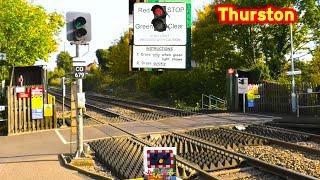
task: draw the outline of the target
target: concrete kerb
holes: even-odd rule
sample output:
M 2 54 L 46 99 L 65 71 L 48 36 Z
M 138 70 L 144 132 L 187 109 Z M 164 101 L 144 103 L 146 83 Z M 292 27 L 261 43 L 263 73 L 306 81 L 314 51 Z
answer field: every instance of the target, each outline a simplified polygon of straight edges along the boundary
M 109 180 L 113 180 L 113 178 L 108 177 L 104 176 L 91 172 L 85 170 L 80 168 L 73 165 L 72 165 L 66 161 L 66 156 L 63 154 L 59 154 L 59 159 L 61 163 L 62 161 L 63 166 L 69 169 L 78 171 L 80 173 L 92 178 L 97 179 Z

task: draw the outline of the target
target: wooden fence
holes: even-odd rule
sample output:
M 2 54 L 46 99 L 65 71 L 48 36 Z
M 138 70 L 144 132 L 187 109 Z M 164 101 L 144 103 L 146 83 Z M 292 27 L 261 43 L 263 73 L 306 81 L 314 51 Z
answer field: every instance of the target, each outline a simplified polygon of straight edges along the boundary
M 32 119 L 31 96 L 27 97 L 18 97 L 15 86 L 7 88 L 8 113 L 8 135 L 18 134 L 22 133 L 33 132 L 43 130 L 47 130 L 57 128 L 56 107 L 55 101 L 55 97 L 51 95 L 48 95 L 47 100 L 48 104 L 52 104 L 52 116 L 48 117 L 43 117 L 43 119 Z M 31 88 L 36 86 L 25 86 L 25 92 L 31 93 Z M 45 95 L 43 99 L 45 100 Z

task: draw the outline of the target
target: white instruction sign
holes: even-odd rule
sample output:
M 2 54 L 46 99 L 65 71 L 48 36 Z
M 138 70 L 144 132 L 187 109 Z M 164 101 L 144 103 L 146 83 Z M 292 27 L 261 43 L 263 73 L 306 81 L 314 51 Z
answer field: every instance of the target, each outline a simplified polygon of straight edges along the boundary
M 238 94 L 244 94 L 248 92 L 248 78 L 238 78 Z
M 134 3 L 134 44 L 137 45 L 186 45 L 186 36 L 187 38 L 186 32 L 187 28 L 186 23 L 187 9 L 185 3 Z M 159 5 L 164 7 L 167 13 L 166 20 L 167 27 L 166 31 L 161 32 L 155 31 L 151 21 L 154 19 L 154 15 L 151 10 L 154 5 Z
M 134 46 L 133 49 L 133 68 L 145 68 L 166 69 L 185 69 L 186 67 L 186 47 L 184 46 Z

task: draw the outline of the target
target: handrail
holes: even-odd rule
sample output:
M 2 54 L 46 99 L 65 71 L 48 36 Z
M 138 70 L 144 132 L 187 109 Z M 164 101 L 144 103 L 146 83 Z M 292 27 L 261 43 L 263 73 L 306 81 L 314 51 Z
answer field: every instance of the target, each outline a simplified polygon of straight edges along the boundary
M 319 96 L 320 96 L 320 92 L 312 92 L 310 93 L 297 93 L 297 98 L 296 96 L 297 102 L 297 116 L 299 119 L 300 115 L 300 107 L 301 109 L 304 108 L 316 108 L 320 107 L 320 104 L 312 105 L 309 106 L 305 105 L 299 105 L 299 99 L 300 95 L 310 95 L 315 94 Z
M 204 107 L 208 107 L 210 110 L 210 108 L 221 109 L 223 109 L 218 106 L 218 103 L 222 104 L 223 108 L 224 106 L 225 108 L 227 103 L 226 100 L 224 100 L 213 95 L 208 95 L 202 94 L 202 101 L 201 99 L 202 106 L 202 110 Z M 204 99 L 207 98 L 208 98 L 209 102 L 208 105 L 204 103 Z M 213 105 L 212 101 L 216 102 Z
M 209 97 L 215 99 L 220 102 L 222 103 L 226 103 L 226 101 L 213 95 L 209 95 Z

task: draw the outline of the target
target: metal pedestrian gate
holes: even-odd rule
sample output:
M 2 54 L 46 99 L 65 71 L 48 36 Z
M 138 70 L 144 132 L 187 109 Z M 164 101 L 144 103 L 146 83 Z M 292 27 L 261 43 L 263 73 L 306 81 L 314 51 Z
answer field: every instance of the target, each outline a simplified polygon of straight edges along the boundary
M 21 87 L 17 86 L 9 86 L 7 89 L 8 119 L 7 123 L 8 127 L 8 135 L 12 135 L 17 134 L 47 130 L 57 128 L 56 106 L 55 101 L 55 97 L 51 95 L 45 96 L 42 86 L 25 86 Z

